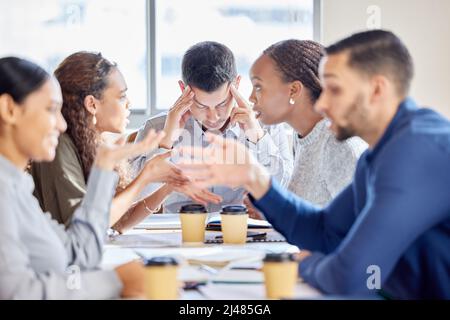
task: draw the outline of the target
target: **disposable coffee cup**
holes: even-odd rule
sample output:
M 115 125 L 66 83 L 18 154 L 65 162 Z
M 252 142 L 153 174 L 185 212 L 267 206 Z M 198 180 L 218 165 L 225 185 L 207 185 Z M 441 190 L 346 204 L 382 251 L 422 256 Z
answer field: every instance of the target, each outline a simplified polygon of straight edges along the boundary
M 221 214 L 221 228 L 223 236 L 223 242 L 227 244 L 245 244 L 247 239 L 248 217 L 248 211 L 246 207 L 241 205 L 231 205 L 222 207 Z
M 180 212 L 179 210 L 182 232 L 182 239 L 184 243 L 203 243 L 205 239 L 205 225 L 207 216 L 207 212 L 206 208 L 202 205 L 198 204 L 189 204 L 181 207 Z
M 145 288 L 146 298 L 152 300 L 173 300 L 178 299 L 178 283 L 177 278 L 178 268 L 178 264 L 177 260 L 171 257 L 163 256 L 165 257 L 156 257 L 149 259 L 144 262 L 145 268 Z
M 291 298 L 294 296 L 298 275 L 298 265 L 293 254 L 285 253 L 271 253 L 266 255 L 263 261 L 263 269 L 265 285 L 266 295 L 267 298 L 272 299 Z

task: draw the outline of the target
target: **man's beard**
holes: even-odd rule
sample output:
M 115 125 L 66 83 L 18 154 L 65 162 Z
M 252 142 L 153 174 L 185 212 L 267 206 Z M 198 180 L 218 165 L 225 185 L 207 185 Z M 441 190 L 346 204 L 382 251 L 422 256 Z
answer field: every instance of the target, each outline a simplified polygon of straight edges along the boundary
M 336 140 L 340 141 L 344 141 L 350 138 L 355 136 L 357 134 L 355 134 L 353 129 L 348 127 L 347 128 L 341 127 L 337 127 Z
M 345 116 L 345 118 L 348 122 L 350 118 L 362 120 L 364 117 L 357 113 L 361 113 L 361 108 L 363 104 L 364 99 L 362 94 L 359 94 L 355 99 L 348 110 Z M 339 141 L 344 141 L 350 138 L 358 135 L 352 124 L 348 124 L 346 127 L 338 126 L 337 124 L 336 133 L 336 139 Z

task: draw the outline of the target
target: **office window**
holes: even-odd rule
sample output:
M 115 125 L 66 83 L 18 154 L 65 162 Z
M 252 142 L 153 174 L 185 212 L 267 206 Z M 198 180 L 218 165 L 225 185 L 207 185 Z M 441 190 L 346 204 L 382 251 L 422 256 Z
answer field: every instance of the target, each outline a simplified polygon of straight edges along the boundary
M 118 63 L 119 67 L 124 74 L 128 84 L 133 110 L 144 110 L 148 107 L 147 98 L 147 40 L 146 33 L 147 20 L 146 0 L 125 1 L 121 0 L 11 0 L 0 0 L 0 56 L 15 55 L 30 59 L 41 65 L 51 73 L 61 61 L 70 54 L 80 50 L 99 51 L 107 58 Z
M 183 53 L 195 43 L 206 40 L 213 40 L 227 45 L 234 53 L 237 61 L 238 73 L 242 75 L 241 90 L 246 98 L 251 93 L 251 84 L 248 78 L 248 71 L 253 62 L 265 48 L 278 41 L 291 38 L 306 39 L 313 39 L 314 33 L 314 0 L 197 0 L 193 1 L 177 0 L 156 0 L 154 9 L 156 14 L 155 51 L 156 55 L 155 64 L 156 99 L 153 99 L 153 113 L 169 108 L 180 94 L 180 90 L 177 83 L 181 76 L 181 61 Z
M 99 51 L 107 58 L 118 63 L 127 80 L 132 107 L 132 127 L 137 127 L 150 115 L 168 109 L 180 94 L 177 81 L 181 76 L 181 59 L 185 51 L 195 43 L 206 40 L 214 40 L 225 44 L 235 53 L 239 72 L 242 76 L 241 91 L 247 98 L 251 90 L 248 72 L 251 64 L 264 49 L 274 42 L 289 38 L 312 39 L 317 31 L 314 12 L 320 0 L 184 0 L 135 0 L 131 1 L 117 0 L 0 0 L 0 56 L 15 55 L 33 60 L 52 72 L 65 57 L 78 50 Z

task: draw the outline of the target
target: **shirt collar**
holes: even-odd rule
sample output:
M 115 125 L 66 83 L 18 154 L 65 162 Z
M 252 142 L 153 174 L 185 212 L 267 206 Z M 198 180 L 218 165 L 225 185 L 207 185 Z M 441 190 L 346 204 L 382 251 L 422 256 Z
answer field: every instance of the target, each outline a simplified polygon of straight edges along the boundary
M 408 115 L 413 111 L 418 109 L 417 105 L 413 99 L 408 97 L 400 103 L 396 113 L 382 136 L 373 149 L 373 150 L 368 152 L 367 158 L 370 162 L 379 152 L 385 146 L 404 124 L 408 121 L 409 117 Z
M 26 173 L 18 168 L 10 161 L 1 155 L 0 156 L 0 181 L 2 181 L 6 184 L 12 184 L 20 186 L 24 186 L 28 188 L 34 189 L 34 185 L 32 180 L 30 176 Z

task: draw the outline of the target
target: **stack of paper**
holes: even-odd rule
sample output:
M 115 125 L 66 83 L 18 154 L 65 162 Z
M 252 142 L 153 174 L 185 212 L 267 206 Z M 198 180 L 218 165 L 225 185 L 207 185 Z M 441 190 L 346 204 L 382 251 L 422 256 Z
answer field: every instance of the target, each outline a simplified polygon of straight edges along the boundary
M 193 257 L 188 257 L 188 263 L 195 265 L 205 265 L 219 268 L 245 261 L 259 261 L 263 259 L 265 254 L 264 252 L 245 249 L 234 249 L 227 248 L 226 250 L 222 250 L 218 252 L 210 254 L 201 255 Z
M 235 284 L 231 285 L 227 284 L 218 284 L 212 283 L 206 286 L 203 286 L 199 289 L 206 298 L 216 300 L 259 300 L 266 299 L 265 288 L 264 284 Z M 295 295 L 294 299 L 316 299 L 322 297 L 321 293 L 317 290 L 304 283 L 298 283 L 295 291 Z
M 131 230 L 126 233 L 122 235 L 117 236 L 108 240 L 107 244 L 112 245 L 123 247 L 137 248 L 144 247 L 160 248 L 169 247 L 180 247 L 182 244 L 181 231 L 166 231 L 155 233 L 145 232 L 147 233 L 142 233 L 142 231 L 135 230 Z
M 133 228 L 138 229 L 151 229 L 155 230 L 162 229 L 181 229 L 181 224 L 179 214 L 172 214 L 169 213 L 165 214 L 154 214 L 150 215 L 144 220 Z
M 217 275 L 212 277 L 211 280 L 212 283 L 235 284 L 255 284 L 264 283 L 264 277 L 262 272 L 255 270 L 230 269 L 225 269 L 227 270 L 219 271 Z

